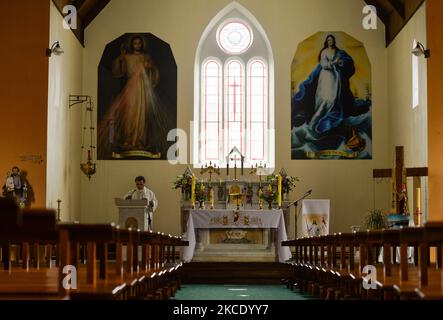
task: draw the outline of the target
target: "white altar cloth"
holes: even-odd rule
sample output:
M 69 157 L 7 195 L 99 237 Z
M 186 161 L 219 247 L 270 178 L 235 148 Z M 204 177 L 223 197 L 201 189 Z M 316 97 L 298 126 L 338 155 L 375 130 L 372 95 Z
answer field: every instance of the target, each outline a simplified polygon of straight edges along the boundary
M 279 261 L 283 263 L 291 258 L 290 248 L 281 246 L 281 242 L 287 240 L 287 236 L 283 212 L 282 210 L 195 210 L 190 210 L 187 226 L 186 240 L 189 241 L 189 246 L 183 248 L 183 261 L 190 262 L 193 257 L 196 244 L 196 234 L 195 229 L 277 229 L 277 241 L 276 245 L 278 254 Z

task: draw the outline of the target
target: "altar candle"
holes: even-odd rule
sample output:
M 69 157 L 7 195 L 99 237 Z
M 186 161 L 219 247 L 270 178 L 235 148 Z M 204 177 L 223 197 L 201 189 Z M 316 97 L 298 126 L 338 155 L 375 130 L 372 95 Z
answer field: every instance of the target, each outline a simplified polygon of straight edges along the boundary
M 210 189 L 210 208 L 213 209 L 214 209 L 214 191 L 212 187 Z
M 420 188 L 416 188 L 416 211 L 417 219 L 416 217 L 417 225 L 417 226 L 421 226 L 421 190 Z
M 262 197 L 263 193 L 261 185 L 260 184 L 258 191 L 258 197 L 259 201 L 258 199 L 259 209 L 262 210 L 263 208 L 263 202 Z
M 278 207 L 281 208 L 282 206 L 282 176 L 280 175 L 278 175 Z
M 191 197 L 192 207 L 194 210 L 195 206 L 195 177 L 193 173 L 192 177 L 191 190 Z
M 416 188 L 416 209 L 418 214 L 422 213 L 421 212 L 421 190 L 420 188 Z

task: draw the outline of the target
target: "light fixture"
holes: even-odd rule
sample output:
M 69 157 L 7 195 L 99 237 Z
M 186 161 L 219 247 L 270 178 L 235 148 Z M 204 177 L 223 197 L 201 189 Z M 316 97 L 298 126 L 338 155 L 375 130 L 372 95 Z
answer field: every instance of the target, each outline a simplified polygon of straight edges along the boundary
M 82 152 L 80 166 L 81 171 L 91 180 L 91 177 L 96 173 L 97 165 L 94 159 L 96 148 L 94 144 L 95 136 L 95 127 L 93 127 L 93 116 L 94 110 L 91 96 L 83 95 L 69 95 L 69 107 L 79 104 L 86 103 L 86 113 L 84 113 L 82 128 L 82 141 L 81 150 Z M 89 147 L 85 147 L 86 139 L 88 138 L 88 134 L 90 139 L 90 143 Z M 87 132 L 89 129 L 89 134 Z
M 53 54 L 58 56 L 64 53 L 64 52 L 60 46 L 60 45 L 59 41 L 57 41 L 51 46 L 50 50 L 48 47 L 46 50 L 46 56 L 49 57 Z
M 430 58 L 430 50 L 425 48 L 422 43 L 418 42 L 415 48 L 413 49 L 412 54 L 418 57 L 422 55 L 424 55 L 425 58 Z

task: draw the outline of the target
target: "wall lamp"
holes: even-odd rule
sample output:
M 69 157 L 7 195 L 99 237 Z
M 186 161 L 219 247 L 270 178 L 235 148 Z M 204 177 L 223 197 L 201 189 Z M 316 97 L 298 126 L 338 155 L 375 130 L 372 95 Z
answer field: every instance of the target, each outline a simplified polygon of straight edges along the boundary
M 57 40 L 51 47 L 46 49 L 46 56 L 49 57 L 53 54 L 58 56 L 64 53 L 64 52 L 60 46 L 59 40 L 58 42 Z
M 418 57 L 424 55 L 425 59 L 430 58 L 430 50 L 425 48 L 422 43 L 418 42 L 415 48 L 413 49 L 412 54 Z

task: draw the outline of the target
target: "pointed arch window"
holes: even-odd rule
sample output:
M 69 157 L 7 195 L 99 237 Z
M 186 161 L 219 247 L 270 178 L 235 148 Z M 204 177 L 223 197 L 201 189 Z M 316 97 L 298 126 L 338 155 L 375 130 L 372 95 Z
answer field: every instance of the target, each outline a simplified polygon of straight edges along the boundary
M 194 141 L 199 142 L 194 144 L 193 158 L 194 166 L 199 167 L 210 161 L 221 167 L 227 166 L 225 156 L 235 147 L 246 157 L 244 166 L 251 166 L 260 162 L 270 167 L 274 166 L 274 150 L 273 117 L 274 113 L 273 90 L 273 57 L 269 42 L 262 28 L 252 15 L 237 3 L 233 3 L 213 19 L 206 29 L 200 41 L 196 56 L 195 74 Z

